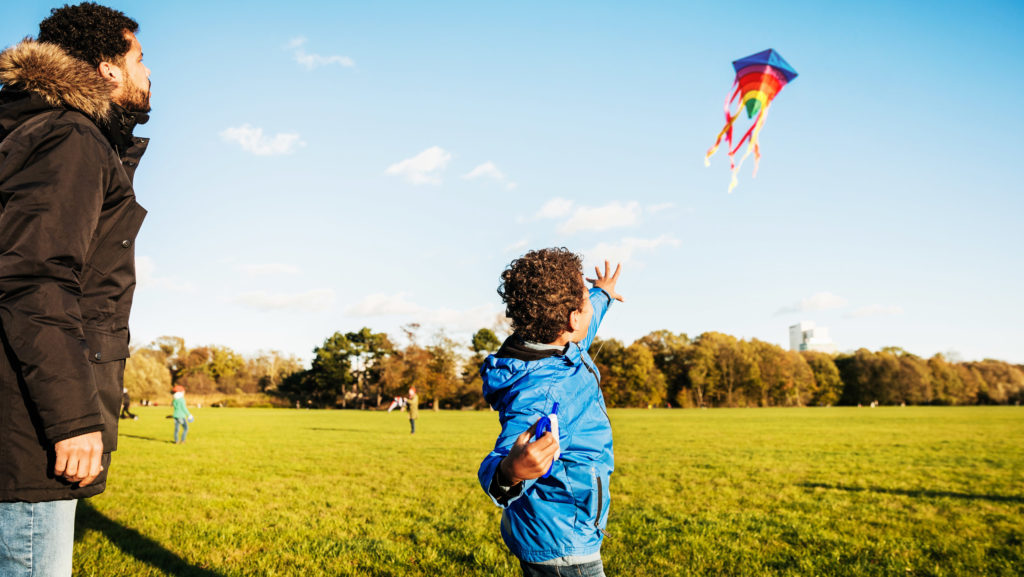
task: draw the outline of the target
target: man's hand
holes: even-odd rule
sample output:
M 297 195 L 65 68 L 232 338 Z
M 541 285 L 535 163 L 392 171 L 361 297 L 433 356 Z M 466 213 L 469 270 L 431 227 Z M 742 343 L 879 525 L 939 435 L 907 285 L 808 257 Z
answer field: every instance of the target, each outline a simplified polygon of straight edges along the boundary
M 614 290 L 621 270 L 621 263 L 617 264 L 616 268 L 613 274 L 609 275 L 610 266 L 609 261 L 605 260 L 604 265 L 604 274 L 602 274 L 599 268 L 595 266 L 596 279 L 587 278 L 586 280 L 591 283 L 594 287 L 603 289 L 612 298 L 624 303 L 624 298 Z
M 546 473 L 559 449 L 558 442 L 551 432 L 547 432 L 534 442 L 529 442 L 536 429 L 536 422 L 528 430 L 520 434 L 510 452 L 501 462 L 499 466 L 504 477 L 514 485 L 524 480 L 537 478 Z
M 103 452 L 102 433 L 98 431 L 62 440 L 55 444 L 56 459 L 54 471 L 55 476 L 64 478 L 71 483 L 78 483 L 80 487 L 88 486 L 102 471 L 101 459 Z

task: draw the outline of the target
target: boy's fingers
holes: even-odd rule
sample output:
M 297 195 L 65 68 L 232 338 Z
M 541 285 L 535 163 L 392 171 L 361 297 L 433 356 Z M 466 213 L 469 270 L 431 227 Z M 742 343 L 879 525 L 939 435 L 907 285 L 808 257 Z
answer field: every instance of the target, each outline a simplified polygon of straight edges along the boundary
M 618 263 L 612 277 L 613 280 L 617 280 L 621 270 L 621 263 Z
M 520 446 L 529 444 L 529 439 L 535 434 L 536 428 L 536 422 L 525 431 L 518 436 L 515 445 Z

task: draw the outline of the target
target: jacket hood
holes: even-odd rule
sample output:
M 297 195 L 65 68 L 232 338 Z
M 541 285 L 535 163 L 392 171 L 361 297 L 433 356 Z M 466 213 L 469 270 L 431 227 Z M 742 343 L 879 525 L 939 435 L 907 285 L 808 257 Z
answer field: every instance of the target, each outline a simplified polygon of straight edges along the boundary
M 540 366 L 536 361 L 552 358 L 564 358 L 564 363 L 573 364 L 572 354 L 574 347 L 569 345 L 562 349 L 538 349 L 529 347 L 520 337 L 513 335 L 506 339 L 497 352 L 489 356 L 482 365 L 480 372 L 483 383 L 483 396 L 492 408 L 499 410 L 507 393 L 513 388 L 515 384 L 532 370 Z
M 50 106 L 68 108 L 79 111 L 98 123 L 105 123 L 111 113 L 113 84 L 103 79 L 87 62 L 70 55 L 58 45 L 26 39 L 0 53 L 0 85 L 36 94 Z

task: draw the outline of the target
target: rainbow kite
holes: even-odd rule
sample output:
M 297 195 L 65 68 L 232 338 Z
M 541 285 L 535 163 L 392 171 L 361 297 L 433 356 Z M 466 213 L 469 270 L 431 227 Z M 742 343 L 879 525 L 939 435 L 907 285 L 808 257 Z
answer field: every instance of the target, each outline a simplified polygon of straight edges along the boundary
M 753 175 L 756 176 L 760 155 L 758 139 L 759 133 L 765 121 L 770 104 L 783 87 L 798 75 L 775 50 L 769 49 L 732 62 L 736 75 L 731 97 L 727 97 L 725 104 L 726 125 L 718 135 L 715 143 L 708 151 L 705 158 L 705 166 L 709 166 L 711 157 L 717 150 L 724 136 L 729 150 L 730 166 L 732 177 L 729 189 L 730 194 L 738 183 L 737 174 L 744 161 L 753 150 L 755 157 L 755 164 Z M 748 118 L 753 119 L 750 127 L 733 148 L 733 126 L 740 114 L 742 107 L 746 109 Z M 746 152 L 737 165 L 734 158 L 737 150 L 749 140 Z M 735 111 L 730 112 L 730 107 L 738 101 Z

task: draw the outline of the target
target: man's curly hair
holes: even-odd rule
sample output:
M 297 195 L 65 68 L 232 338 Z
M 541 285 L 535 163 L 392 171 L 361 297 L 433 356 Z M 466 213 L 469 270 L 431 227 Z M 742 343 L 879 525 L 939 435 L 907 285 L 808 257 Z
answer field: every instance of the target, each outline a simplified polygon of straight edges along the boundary
M 511 319 L 514 333 L 524 340 L 542 343 L 554 342 L 561 333 L 569 329 L 570 312 L 582 310 L 584 304 L 582 270 L 582 261 L 580 256 L 563 247 L 542 249 L 529 252 L 512 262 L 501 275 L 502 283 L 497 291 L 506 305 L 506 315 Z
M 40 30 L 37 40 L 58 45 L 71 55 L 84 61 L 95 67 L 104 61 L 116 64 L 121 64 L 131 45 L 125 37 L 126 32 L 136 33 L 139 28 L 138 23 L 120 11 L 91 2 L 84 2 L 75 6 L 65 5 L 51 10 L 51 15 L 42 21 L 39 26 Z

